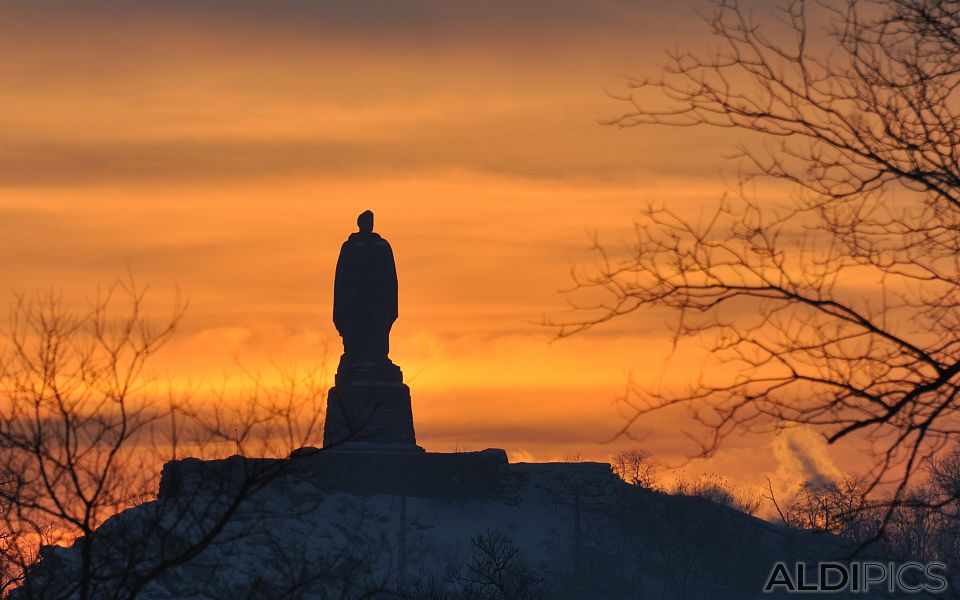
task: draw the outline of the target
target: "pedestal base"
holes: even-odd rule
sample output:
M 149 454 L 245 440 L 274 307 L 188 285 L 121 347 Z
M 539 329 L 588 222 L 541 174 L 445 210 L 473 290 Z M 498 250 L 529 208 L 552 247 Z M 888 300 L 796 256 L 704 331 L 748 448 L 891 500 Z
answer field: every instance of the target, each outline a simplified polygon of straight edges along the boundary
M 359 381 L 330 388 L 327 399 L 326 419 L 324 429 L 324 448 L 356 452 L 423 452 L 416 444 L 409 387 L 402 383 L 374 382 Z

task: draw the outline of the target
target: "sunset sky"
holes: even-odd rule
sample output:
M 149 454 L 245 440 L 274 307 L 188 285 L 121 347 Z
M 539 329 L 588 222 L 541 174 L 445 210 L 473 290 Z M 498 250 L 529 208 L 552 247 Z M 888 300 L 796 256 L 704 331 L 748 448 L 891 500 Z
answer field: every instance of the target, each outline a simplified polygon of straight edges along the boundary
M 606 93 L 622 89 L 624 75 L 654 74 L 668 47 L 705 48 L 706 28 L 694 11 L 707 6 L 690 0 L 509 1 L 144 1 L 40 2 L 11 0 L 0 5 L 0 251 L 5 293 L 54 287 L 77 302 L 127 272 L 151 287 L 151 305 L 161 314 L 178 288 L 190 306 L 176 337 L 153 365 L 183 382 L 216 379 L 242 365 L 256 370 L 274 361 L 319 364 L 325 342 L 339 355 L 339 339 L 330 319 L 336 254 L 365 208 L 376 212 L 376 229 L 394 246 L 400 281 L 400 317 L 393 330 L 391 355 L 411 385 L 419 444 L 429 449 L 504 447 L 514 460 L 550 460 L 575 454 L 600 459 L 637 442 L 668 462 L 677 462 L 694 449 L 677 431 L 689 425 L 682 413 L 645 421 L 634 432 L 645 440 L 605 443 L 624 423 L 614 403 L 631 375 L 638 380 L 683 381 L 699 364 L 670 353 L 664 314 L 644 313 L 574 338 L 554 341 L 556 331 L 539 323 L 564 317 L 571 265 L 589 267 L 591 234 L 614 245 L 627 241 L 640 203 L 653 200 L 694 212 L 719 200 L 737 169 L 723 158 L 737 140 L 736 134 L 700 129 L 618 129 L 597 123 L 627 108 Z M 798 472 L 797 451 L 827 462 L 814 438 L 801 433 L 790 439 L 742 438 L 693 472 L 714 471 L 752 486 L 777 473 L 785 487 Z

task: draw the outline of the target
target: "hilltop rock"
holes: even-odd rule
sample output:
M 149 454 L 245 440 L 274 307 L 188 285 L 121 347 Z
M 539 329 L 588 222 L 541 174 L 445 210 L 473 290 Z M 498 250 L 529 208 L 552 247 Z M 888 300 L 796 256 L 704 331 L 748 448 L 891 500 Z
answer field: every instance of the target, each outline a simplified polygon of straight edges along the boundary
M 70 548 L 45 548 L 43 558 L 15 598 L 72 598 L 82 563 L 81 545 L 91 543 L 96 598 L 391 598 L 462 599 L 469 576 L 501 559 L 502 573 L 528 591 L 516 598 L 607 600 L 635 598 L 729 599 L 770 598 L 760 591 L 775 562 L 838 558 L 847 547 L 839 538 L 789 530 L 701 498 L 668 495 L 624 484 L 602 463 L 509 463 L 503 450 L 463 453 L 390 454 L 371 452 L 334 452 L 305 449 L 286 460 L 231 458 L 217 461 L 181 460 L 165 465 L 158 499 L 130 509 L 107 521 L 90 540 L 79 540 Z

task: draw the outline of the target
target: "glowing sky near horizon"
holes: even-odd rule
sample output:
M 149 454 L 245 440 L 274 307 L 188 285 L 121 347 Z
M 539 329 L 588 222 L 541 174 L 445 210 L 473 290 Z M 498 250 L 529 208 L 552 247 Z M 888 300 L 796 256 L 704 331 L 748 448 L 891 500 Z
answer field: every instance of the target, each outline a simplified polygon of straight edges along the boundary
M 156 360 L 174 379 L 214 379 L 240 363 L 256 368 L 272 359 L 312 364 L 340 342 L 330 320 L 336 254 L 362 209 L 375 210 L 378 230 L 393 244 L 400 278 L 400 318 L 394 327 L 392 357 L 404 370 L 413 392 L 419 441 L 429 449 L 504 447 L 516 458 L 605 457 L 631 441 L 603 444 L 624 422 L 614 404 L 629 376 L 683 380 L 698 368 L 676 356 L 666 365 L 669 348 L 663 315 L 648 313 L 560 342 L 539 321 L 562 316 L 571 263 L 588 263 L 591 231 L 614 244 L 627 241 L 638 204 L 652 199 L 693 211 L 720 198 L 732 169 L 722 158 L 737 138 L 706 129 L 618 129 L 597 124 L 626 108 L 605 93 L 622 87 L 621 76 L 654 73 L 668 46 L 702 47 L 707 30 L 693 11 L 701 2 L 620 1 L 450 2 L 263 2 L 226 0 L 193 2 L 4 3 L 0 8 L 0 252 L 5 288 L 24 291 L 53 286 L 78 299 L 127 272 L 152 287 L 155 307 L 162 308 L 177 287 L 191 304 L 176 338 Z M 738 480 L 758 484 L 759 474 L 782 468 L 766 439 L 739 439 L 708 467 Z M 678 433 L 687 417 L 671 413 L 644 423 L 636 432 L 656 455 L 674 461 L 692 449 Z

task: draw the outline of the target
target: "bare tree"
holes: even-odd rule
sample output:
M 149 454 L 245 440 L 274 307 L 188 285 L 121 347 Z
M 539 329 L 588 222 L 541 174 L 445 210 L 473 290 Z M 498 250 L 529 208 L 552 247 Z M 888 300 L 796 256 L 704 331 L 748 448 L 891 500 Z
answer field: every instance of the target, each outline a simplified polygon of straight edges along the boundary
M 955 573 L 960 567 L 960 444 L 957 444 L 947 453 L 933 462 L 929 469 L 929 484 L 926 491 L 930 496 L 930 501 L 920 503 L 921 508 L 925 510 L 924 516 L 934 521 L 933 533 L 929 540 L 932 544 L 930 556 L 947 563 Z
M 952 574 L 960 563 L 960 503 L 955 487 L 960 477 L 960 450 L 952 448 L 927 466 L 923 481 L 911 487 L 901 500 L 893 504 L 893 511 L 884 528 L 878 532 L 878 526 L 890 504 L 882 497 L 872 499 L 867 497 L 865 477 L 847 474 L 832 481 L 807 481 L 798 485 L 798 491 L 781 514 L 786 524 L 802 529 L 829 532 L 855 542 L 876 541 L 887 557 L 905 561 L 942 562 Z
M 5 505 L 4 524 L 13 536 L 5 558 L 19 567 L 10 575 L 18 580 L 41 544 L 80 539 L 79 598 L 87 599 L 94 574 L 90 537 L 105 519 L 135 502 L 144 486 L 132 462 L 147 458 L 131 451 L 131 441 L 154 424 L 160 412 L 150 405 L 150 381 L 145 371 L 146 362 L 170 337 L 182 314 L 182 306 L 176 304 L 170 318 L 156 326 L 144 315 L 144 290 L 124 283 L 101 292 L 85 311 L 70 311 L 56 294 L 17 298 L 5 335 L 0 375 L 0 501 Z M 118 295 L 128 302 L 128 310 L 119 316 L 111 309 Z
M 955 446 L 928 465 L 926 479 L 923 485 L 912 490 L 897 509 L 883 541 L 893 556 L 944 562 L 952 573 L 960 566 L 960 469 L 960 447 Z
M 854 541 L 861 541 L 873 537 L 877 523 L 876 503 L 869 501 L 866 496 L 866 483 L 862 477 L 846 476 L 835 482 L 804 482 L 799 485 L 798 492 L 788 507 L 785 516 L 788 524 L 799 528 L 830 532 Z
M 175 393 L 166 380 L 151 376 L 147 363 L 171 336 L 185 311 L 178 301 L 167 319 L 158 322 L 148 317 L 144 289 L 129 282 L 108 287 L 81 309 L 72 309 L 55 293 L 18 297 L 0 343 L 0 571 L 0 596 L 16 588 L 17 598 L 131 598 L 167 572 L 195 559 L 213 545 L 230 543 L 246 531 L 236 515 L 250 513 L 250 499 L 265 486 L 287 473 L 295 459 L 230 459 L 213 464 L 173 498 L 156 499 L 161 464 L 183 453 L 215 458 L 248 453 L 286 458 L 290 452 L 319 438 L 325 389 L 323 366 L 317 369 L 277 368 L 277 373 L 265 377 L 247 372 L 248 384 L 231 398 L 221 393 L 214 402 L 191 402 L 190 394 Z
M 580 316 L 562 325 L 561 335 L 571 335 L 649 306 L 674 311 L 676 342 L 693 337 L 706 345 L 723 367 L 693 380 L 686 389 L 638 388 L 626 399 L 634 411 L 625 431 L 642 415 L 675 405 L 690 407 L 701 430 L 702 455 L 710 455 L 732 431 L 764 432 L 799 425 L 818 427 L 830 443 L 856 435 L 869 441 L 877 459 L 866 486 L 869 491 L 890 477 L 895 481 L 894 503 L 902 499 L 912 478 L 957 434 L 960 385 L 960 104 L 960 2 L 916 0 L 840 0 L 813 4 L 791 0 L 772 18 L 754 18 L 734 0 L 719 0 L 707 22 L 717 44 L 706 56 L 677 52 L 657 77 L 627 81 L 629 91 L 620 97 L 630 108 L 610 123 L 623 127 L 642 125 L 710 126 L 741 131 L 751 139 L 737 151 L 745 182 L 758 177 L 791 191 L 790 200 L 778 203 L 753 197 L 741 187 L 704 218 L 691 218 L 667 206 L 647 205 L 636 224 L 636 241 L 625 260 L 616 259 L 610 248 L 597 244 L 600 260 L 592 272 L 576 275 L 578 287 L 606 295 L 603 301 L 587 304 L 572 296 Z
M 411 579 L 411 591 L 401 597 L 416 600 L 545 600 L 548 596 L 543 586 L 543 577 L 534 571 L 526 562 L 520 549 L 503 533 L 491 530 L 471 538 L 473 554 L 465 564 L 454 562 L 447 564 L 442 575 L 437 573 L 424 573 Z
M 297 363 L 274 363 L 268 372 L 253 371 L 240 365 L 242 380 L 238 386 L 228 386 L 229 380 L 222 381 L 217 385 L 196 393 L 204 396 L 203 402 L 177 402 L 171 417 L 179 424 L 178 438 L 192 453 L 216 457 L 230 455 L 285 458 L 293 451 L 322 439 L 324 409 L 329 383 L 327 373 L 330 357 L 325 343 L 318 365 L 305 367 Z
M 701 497 L 748 514 L 755 514 L 762 503 L 763 498 L 759 493 L 737 488 L 726 479 L 716 474 L 702 474 L 691 480 L 680 477 L 675 481 L 672 493 L 681 495 Z
M 613 472 L 625 482 L 640 487 L 648 489 L 659 489 L 659 484 L 657 480 L 657 472 L 659 468 L 659 462 L 652 457 L 650 453 L 641 448 L 632 448 L 619 453 L 613 458 L 611 465 Z
M 518 547 L 507 537 L 497 531 L 490 531 L 485 534 L 478 535 L 471 539 L 475 551 L 472 559 L 457 579 L 460 586 L 460 596 L 465 600 L 543 600 L 547 596 L 540 586 L 542 578 L 527 566 Z

